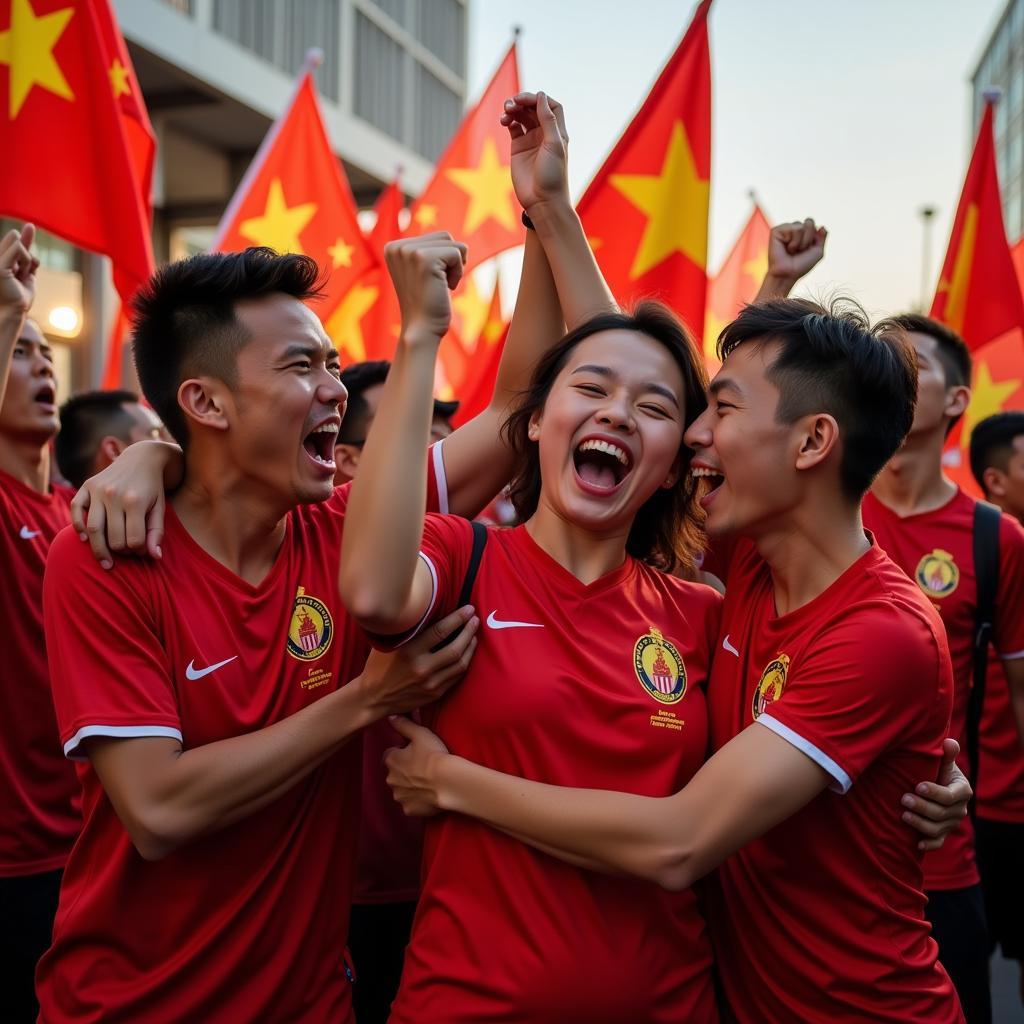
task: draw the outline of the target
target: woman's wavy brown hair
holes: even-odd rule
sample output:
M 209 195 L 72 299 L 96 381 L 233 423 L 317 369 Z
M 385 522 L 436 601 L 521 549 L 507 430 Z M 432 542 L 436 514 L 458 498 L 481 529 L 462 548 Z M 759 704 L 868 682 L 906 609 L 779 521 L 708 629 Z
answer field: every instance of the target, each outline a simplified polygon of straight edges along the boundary
M 530 419 L 543 408 L 549 392 L 576 345 L 602 331 L 621 330 L 642 334 L 663 345 L 678 364 L 683 380 L 683 422 L 684 430 L 706 409 L 708 379 L 704 361 L 690 332 L 669 308 L 658 302 L 647 300 L 637 305 L 632 311 L 600 314 L 574 328 L 540 360 L 518 406 L 503 425 L 503 434 L 517 456 L 517 468 L 509 488 L 519 523 L 528 520 L 536 511 L 541 490 L 541 475 L 538 446 L 528 438 Z M 697 501 L 698 481 L 688 473 L 692 452 L 681 443 L 679 454 L 680 479 L 673 488 L 659 488 L 638 510 L 627 540 L 627 553 L 664 571 L 695 572 L 697 554 L 702 550 L 704 514 Z

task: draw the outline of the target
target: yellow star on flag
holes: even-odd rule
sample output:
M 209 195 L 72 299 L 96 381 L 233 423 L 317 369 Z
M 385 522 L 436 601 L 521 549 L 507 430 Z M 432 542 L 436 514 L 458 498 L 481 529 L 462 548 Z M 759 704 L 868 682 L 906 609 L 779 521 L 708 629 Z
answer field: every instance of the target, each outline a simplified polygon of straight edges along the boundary
M 728 322 L 718 318 L 711 310 L 707 310 L 705 317 L 703 344 L 704 355 L 706 360 L 717 365 L 719 362 L 717 354 L 717 343 L 719 335 Z
M 480 335 L 486 321 L 490 305 L 490 298 L 481 295 L 474 278 L 470 277 L 465 284 L 452 299 L 452 305 L 460 318 L 459 332 L 460 338 L 466 347 L 472 349 Z
M 61 69 L 52 52 L 74 13 L 74 9 L 70 7 L 36 17 L 29 0 L 12 0 L 10 27 L 0 33 L 0 64 L 9 66 L 9 113 L 12 120 L 17 116 L 31 89 L 36 85 L 68 100 L 74 100 L 74 95 Z
M 352 267 L 352 255 L 354 250 L 354 246 L 345 244 L 344 239 L 340 236 L 333 245 L 328 247 L 328 252 L 331 257 L 333 268 L 348 267 Z
M 754 257 L 744 263 L 741 267 L 742 272 L 759 287 L 768 270 L 768 250 L 765 248 L 757 252 Z
M 437 221 L 437 209 L 435 205 L 431 204 L 424 204 L 417 209 L 414 219 L 418 226 L 425 228 L 433 227 Z
M 966 310 L 977 230 L 979 211 L 977 203 L 970 203 L 966 213 L 960 240 L 954 261 L 950 280 L 941 279 L 937 291 L 946 294 L 946 301 L 942 313 L 942 320 L 957 333 L 962 333 Z
M 267 246 L 281 253 L 303 254 L 300 235 L 316 213 L 317 204 L 310 202 L 288 208 L 281 180 L 275 177 L 270 183 L 265 211 L 261 216 L 247 219 L 240 224 L 239 233 L 256 245 Z
M 472 233 L 491 217 L 508 231 L 514 231 L 516 224 L 514 194 L 509 167 L 501 163 L 494 139 L 489 137 L 484 140 L 478 165 L 474 168 L 454 168 L 446 172 L 447 177 L 470 197 L 462 230 L 466 233 Z
M 968 443 L 974 428 L 981 420 L 1002 410 L 1007 400 L 1021 387 L 1022 380 L 1016 379 L 993 381 L 988 363 L 979 361 L 977 365 L 970 403 L 965 415 L 962 436 L 965 444 Z
M 380 290 L 376 286 L 357 283 L 348 291 L 326 323 L 325 330 L 340 350 L 344 350 L 353 362 L 361 362 L 366 360 L 366 347 L 361 325 L 361 320 L 376 302 Z
M 112 87 L 115 99 L 123 95 L 131 95 L 131 89 L 128 71 L 118 58 L 115 58 L 108 72 Z
M 610 176 L 610 183 L 648 218 L 629 275 L 631 279 L 636 280 L 675 252 L 683 253 L 699 267 L 706 267 L 710 185 L 708 180 L 699 176 L 682 121 L 675 120 L 662 167 L 658 174 L 614 174 Z

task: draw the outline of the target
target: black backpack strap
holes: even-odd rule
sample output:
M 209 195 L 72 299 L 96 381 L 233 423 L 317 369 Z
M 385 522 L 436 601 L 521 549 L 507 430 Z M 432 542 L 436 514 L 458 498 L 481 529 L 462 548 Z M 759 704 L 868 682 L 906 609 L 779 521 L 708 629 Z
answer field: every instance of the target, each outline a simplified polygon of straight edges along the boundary
M 469 603 L 472 590 L 487 540 L 488 531 L 485 525 L 474 520 L 471 524 L 473 532 L 472 549 L 464 580 L 460 593 L 457 607 L 461 607 Z
M 966 731 L 967 753 L 971 766 L 973 788 L 977 791 L 979 767 L 979 730 L 984 701 L 988 662 L 988 649 L 994 638 L 994 627 L 999 574 L 999 534 L 1001 513 L 997 506 L 980 501 L 975 505 L 973 527 L 973 552 L 977 591 L 974 640 L 973 675 L 968 705 Z M 973 815 L 974 804 L 972 800 L 971 810 Z
M 468 564 L 456 608 L 469 604 L 472 591 L 487 540 L 488 532 L 487 527 L 480 522 L 472 521 L 472 547 Z M 462 631 L 461 627 L 431 649 L 433 653 L 450 644 Z

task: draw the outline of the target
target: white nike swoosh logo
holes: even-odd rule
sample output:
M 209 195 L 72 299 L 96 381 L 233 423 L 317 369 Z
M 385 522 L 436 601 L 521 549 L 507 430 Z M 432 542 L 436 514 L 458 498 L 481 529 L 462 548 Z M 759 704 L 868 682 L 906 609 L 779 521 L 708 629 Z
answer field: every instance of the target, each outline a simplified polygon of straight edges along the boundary
M 194 666 L 194 659 L 189 664 L 186 669 L 186 677 L 190 680 L 198 680 L 214 672 L 237 659 L 237 655 L 202 669 L 196 669 Z
M 722 646 L 725 650 L 737 657 L 739 657 L 739 651 L 730 643 L 729 634 L 724 638 Z
M 487 626 L 496 630 L 512 628 L 544 628 L 542 624 L 528 622 L 500 620 L 496 618 L 496 609 L 489 614 L 486 622 Z
M 23 539 L 28 540 L 38 536 L 40 531 L 33 531 L 28 528 L 27 525 L 23 525 L 20 530 L 20 537 Z

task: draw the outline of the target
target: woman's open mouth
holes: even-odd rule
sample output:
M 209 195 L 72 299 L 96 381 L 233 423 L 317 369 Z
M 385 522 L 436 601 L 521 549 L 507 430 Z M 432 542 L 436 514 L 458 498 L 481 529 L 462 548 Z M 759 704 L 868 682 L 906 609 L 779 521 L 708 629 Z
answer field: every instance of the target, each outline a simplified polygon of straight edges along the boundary
M 613 442 L 596 438 L 588 438 L 581 442 L 573 453 L 573 461 L 576 475 L 583 489 L 590 493 L 603 495 L 613 493 L 623 482 L 632 470 L 632 457 L 628 450 Z

